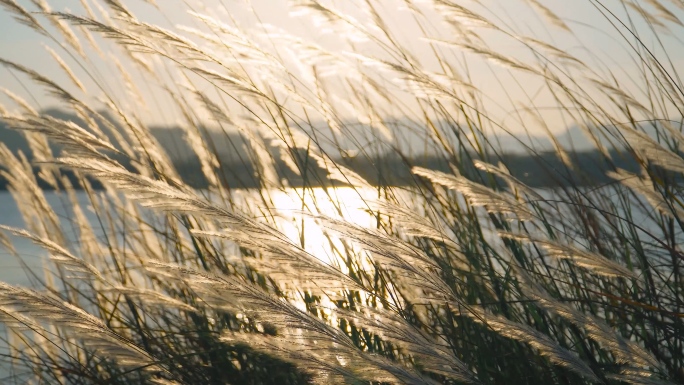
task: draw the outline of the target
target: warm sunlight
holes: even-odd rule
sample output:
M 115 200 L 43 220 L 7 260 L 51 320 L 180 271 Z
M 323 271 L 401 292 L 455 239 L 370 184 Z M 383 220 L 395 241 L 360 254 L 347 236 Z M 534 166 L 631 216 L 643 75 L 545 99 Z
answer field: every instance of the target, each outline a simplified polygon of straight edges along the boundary
M 291 241 L 300 245 L 311 254 L 329 263 L 340 264 L 339 258 L 344 247 L 340 239 L 333 234 L 329 234 L 314 217 L 320 215 L 334 219 L 343 220 L 364 227 L 373 227 L 376 221 L 373 215 L 369 212 L 370 208 L 369 203 L 377 199 L 377 191 L 368 189 L 347 187 L 303 189 L 296 188 L 285 191 L 272 191 L 269 195 L 272 200 L 273 207 L 277 208 L 280 217 L 276 222 L 283 232 Z
M 0 380 L 2 384 L 114 385 L 505 384 L 660 385 L 684 383 L 684 53 L 684 0 L 0 0 Z

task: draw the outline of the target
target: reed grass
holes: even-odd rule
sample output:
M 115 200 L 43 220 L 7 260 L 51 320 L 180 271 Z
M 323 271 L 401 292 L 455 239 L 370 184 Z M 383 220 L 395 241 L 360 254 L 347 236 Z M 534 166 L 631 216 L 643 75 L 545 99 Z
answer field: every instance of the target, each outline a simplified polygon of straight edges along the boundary
M 305 21 L 333 31 L 343 49 L 335 50 L 265 23 L 247 29 L 229 15 L 213 18 L 222 3 L 185 2 L 192 26 L 164 27 L 135 14 L 121 0 L 83 1 L 77 11 L 54 10 L 43 0 L 0 0 L 3 10 L 43 37 L 55 67 L 65 75 L 53 80 L 18 62 L 0 58 L 0 65 L 33 94 L 43 93 L 79 118 L 79 123 L 50 116 L 18 89 L 5 91 L 13 106 L 0 106 L 1 120 L 26 135 L 34 163 L 0 143 L 0 170 L 25 221 L 24 230 L 0 225 L 2 246 L 20 258 L 11 241 L 28 238 L 48 255 L 44 271 L 28 271 L 34 282 L 30 288 L 0 284 L 0 319 L 5 327 L 7 383 L 56 384 L 233 384 L 377 383 L 648 384 L 684 383 L 684 298 L 682 237 L 684 210 L 680 185 L 684 164 L 681 154 L 684 91 L 677 62 L 668 49 L 681 34 L 683 3 L 678 0 L 586 0 L 630 62 L 610 64 L 610 54 L 566 48 L 550 36 L 577 41 L 582 24 L 554 11 L 553 1 L 519 0 L 530 20 L 516 20 L 495 2 L 444 0 L 353 0 L 358 15 L 340 1 L 295 0 L 287 5 Z M 161 147 L 145 117 L 174 113 L 207 183 L 205 190 L 191 188 L 173 164 L 172 149 Z M 260 189 L 244 191 L 223 162 L 210 131 L 241 134 L 248 152 L 240 161 L 254 170 Z M 559 121 L 578 126 L 601 156 L 595 167 L 606 167 L 613 182 L 600 186 L 552 125 Z M 542 168 L 551 190 L 534 189 L 508 170 L 502 139 L 521 142 Z M 406 186 L 389 186 L 381 161 L 391 155 L 413 172 Z M 546 133 L 560 162 L 551 164 L 525 136 Z M 67 219 L 58 216 L 38 184 L 49 183 L 70 209 Z M 388 11 L 399 7 L 421 37 L 400 35 Z M 351 191 L 369 224 L 349 216 L 350 198 L 340 191 Z M 509 99 L 517 109 L 503 118 L 492 101 Z M 358 171 L 348 160 L 351 152 L 376 168 Z M 441 170 L 425 168 L 420 159 L 428 154 L 441 160 Z M 168 3 L 146 1 L 161 16 L 169 16 Z M 294 197 L 296 210 L 282 208 L 282 194 Z M 638 165 L 638 172 L 617 167 L 626 158 Z M 473 67 L 489 69 L 487 87 Z M 88 197 L 89 213 L 78 202 L 79 193 Z M 494 96 L 490 83 L 501 84 Z

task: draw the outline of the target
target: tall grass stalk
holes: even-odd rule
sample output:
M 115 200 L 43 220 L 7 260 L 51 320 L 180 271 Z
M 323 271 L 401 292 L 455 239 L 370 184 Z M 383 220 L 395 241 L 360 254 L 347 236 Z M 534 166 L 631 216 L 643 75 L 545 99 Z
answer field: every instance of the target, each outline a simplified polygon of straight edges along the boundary
M 11 243 L 23 237 L 46 251 L 44 271 L 28 271 L 31 288 L 0 284 L 0 320 L 4 325 L 5 383 L 60 384 L 230 384 L 380 383 L 651 384 L 684 383 L 684 323 L 682 158 L 684 89 L 673 47 L 681 36 L 684 5 L 680 0 L 582 0 L 598 25 L 595 34 L 610 37 L 621 52 L 598 53 L 579 36 L 589 27 L 559 11 L 571 3 L 536 0 L 516 1 L 521 21 L 495 1 L 419 0 L 288 1 L 302 24 L 333 31 L 333 41 L 319 42 L 262 22 L 247 27 L 220 2 L 185 2 L 187 27 L 149 22 L 175 18 L 168 2 L 148 0 L 140 16 L 124 0 L 84 0 L 76 11 L 61 10 L 59 2 L 0 0 L 3 11 L 42 37 L 58 77 L 50 78 L 27 65 L 0 57 L 3 76 L 20 85 L 4 91 L 12 105 L 0 106 L 1 121 L 24 134 L 31 157 L 0 144 L 0 171 L 24 219 L 25 229 L 0 226 L 0 240 L 9 255 L 23 256 Z M 178 168 L 176 153 L 153 134 L 150 117 L 172 116 L 197 161 L 192 173 L 205 182 L 198 190 Z M 510 142 L 522 145 L 549 190 L 535 188 L 510 167 Z M 598 155 L 587 161 L 558 135 L 557 125 L 577 126 Z M 58 216 L 41 186 L 51 186 L 69 209 L 68 219 Z M 58 118 L 44 109 L 45 96 L 77 119 Z M 547 135 L 553 153 L 543 152 L 525 137 Z M 258 189 L 244 190 L 242 167 L 252 170 Z M 397 8 L 411 33 L 396 27 Z M 247 2 L 244 9 L 258 22 L 260 13 Z M 400 186 L 391 174 L 411 170 Z M 503 116 L 497 103 L 514 108 Z M 609 183 L 595 175 L 604 169 Z M 89 212 L 78 200 L 87 196 Z

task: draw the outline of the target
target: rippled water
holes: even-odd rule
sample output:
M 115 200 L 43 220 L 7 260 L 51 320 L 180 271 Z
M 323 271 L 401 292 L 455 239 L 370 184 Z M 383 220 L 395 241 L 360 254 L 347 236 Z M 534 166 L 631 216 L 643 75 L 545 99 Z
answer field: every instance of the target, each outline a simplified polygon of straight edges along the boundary
M 324 232 L 315 219 L 300 215 L 301 211 L 320 213 L 339 218 L 364 226 L 373 226 L 375 218 L 365 211 L 366 207 L 365 201 L 377 199 L 377 190 L 356 190 L 351 188 L 319 189 L 289 189 L 285 191 L 273 191 L 263 197 L 255 190 L 246 190 L 236 191 L 234 199 L 257 215 L 267 215 L 258 207 L 263 204 L 263 199 L 270 201 L 268 205 L 279 209 L 275 214 L 275 220 L 281 230 L 295 242 L 300 244 L 314 255 L 327 261 L 331 255 L 333 246 L 341 246 L 330 243 L 330 239 L 324 237 Z M 26 272 L 26 266 L 38 275 L 42 275 L 42 267 L 46 252 L 25 239 L 13 237 L 13 245 L 21 256 L 21 260 L 14 257 L 5 249 L 0 246 L 0 280 L 11 284 L 32 285 L 32 279 Z M 45 192 L 46 198 L 59 218 L 66 237 L 71 240 L 77 240 L 76 234 L 70 223 L 72 216 L 69 201 L 62 195 L 52 192 Z M 9 192 L 0 192 L 0 225 L 23 228 L 24 224 L 18 208 Z M 79 204 L 91 223 L 96 224 L 96 219 L 90 207 L 87 195 L 79 191 L 76 195 Z M 657 234 L 657 225 L 640 214 L 634 213 L 632 220 L 647 229 L 654 229 Z M 402 191 L 398 197 L 414 204 L 421 199 Z M 551 198 L 552 192 L 538 190 L 545 198 Z M 93 226 L 98 237 L 97 230 L 100 226 Z
M 305 209 L 314 213 L 323 213 L 335 217 L 343 217 L 347 220 L 364 226 L 372 224 L 373 217 L 364 210 L 364 200 L 376 198 L 378 193 L 374 190 L 359 191 L 349 188 L 339 188 L 334 190 L 312 189 L 305 190 L 299 189 L 290 189 L 286 191 L 273 191 L 267 197 L 278 210 L 275 220 L 286 235 L 294 241 L 302 244 L 309 251 L 322 259 L 327 259 L 331 252 L 331 245 L 324 238 L 323 231 L 313 218 L 303 216 L 298 214 Z M 18 237 L 11 237 L 13 245 L 22 260 L 16 258 L 4 248 L 0 246 L 0 280 L 11 284 L 30 285 L 35 282 L 26 271 L 27 267 L 40 277 L 47 253 L 29 241 Z M 75 240 L 77 236 L 70 223 L 71 213 L 71 205 L 64 196 L 53 192 L 45 192 L 46 198 L 57 214 L 68 239 Z M 0 225 L 20 228 L 24 228 L 24 222 L 19 210 L 10 193 L 2 191 L 0 195 Z M 244 190 L 236 192 L 236 200 L 248 202 L 251 210 L 258 213 L 260 198 L 255 190 Z M 93 224 L 97 223 L 90 207 L 87 195 L 83 192 L 77 192 L 77 197 L 82 210 Z M 96 232 L 99 226 L 93 226 Z M 332 202 L 342 202 L 336 205 Z

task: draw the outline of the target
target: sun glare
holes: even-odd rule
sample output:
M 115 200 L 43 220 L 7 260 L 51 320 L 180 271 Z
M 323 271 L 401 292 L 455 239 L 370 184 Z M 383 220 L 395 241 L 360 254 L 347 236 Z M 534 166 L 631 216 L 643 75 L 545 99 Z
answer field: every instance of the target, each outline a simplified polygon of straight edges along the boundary
M 327 263 L 339 263 L 338 256 L 345 247 L 337 236 L 326 231 L 325 227 L 315 218 L 319 215 L 340 220 L 364 227 L 374 227 L 375 218 L 369 211 L 368 203 L 377 199 L 377 191 L 350 187 L 335 187 L 333 188 L 315 188 L 307 189 L 295 188 L 284 191 L 273 191 L 270 195 L 273 201 L 273 205 L 280 215 L 278 223 L 285 235 L 289 237 L 291 241 L 300 245 L 308 252 Z

